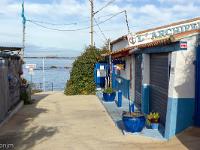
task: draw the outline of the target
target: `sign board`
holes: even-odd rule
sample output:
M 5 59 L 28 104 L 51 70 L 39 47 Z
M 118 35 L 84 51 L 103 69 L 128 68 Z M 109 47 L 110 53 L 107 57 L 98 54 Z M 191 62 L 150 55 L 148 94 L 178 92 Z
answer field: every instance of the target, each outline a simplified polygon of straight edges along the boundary
M 125 70 L 126 63 L 125 60 L 119 59 L 115 59 L 111 62 L 116 66 L 114 67 L 118 70 Z
M 129 45 L 130 46 L 136 46 L 142 44 L 148 43 L 154 41 L 152 40 L 161 39 L 165 37 L 169 37 L 173 35 L 189 31 L 200 29 L 200 20 L 195 20 L 197 21 L 192 21 L 187 23 L 175 25 L 173 25 L 169 27 L 163 27 L 163 28 L 151 31 L 138 34 L 129 34 L 127 37 Z
M 30 68 L 29 67 L 28 72 L 30 75 L 34 75 L 34 69 L 32 68 Z
M 106 71 L 104 70 L 97 69 L 97 77 L 106 77 Z
M 117 64 L 115 65 L 117 70 L 125 70 L 125 65 L 123 64 Z
M 185 50 L 187 50 L 187 41 L 180 41 L 180 49 Z
M 36 64 L 26 64 L 26 68 L 28 69 L 33 68 L 31 69 L 36 69 Z
M 104 65 L 100 65 L 100 70 L 104 70 Z

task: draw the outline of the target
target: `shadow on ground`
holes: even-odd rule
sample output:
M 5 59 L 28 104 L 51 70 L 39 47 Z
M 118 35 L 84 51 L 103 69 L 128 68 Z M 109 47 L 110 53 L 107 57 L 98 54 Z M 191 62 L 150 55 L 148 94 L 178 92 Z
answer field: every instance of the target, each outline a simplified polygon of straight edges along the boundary
M 27 150 L 29 149 L 39 142 L 40 143 L 44 141 L 48 138 L 54 135 L 58 131 L 56 127 L 41 126 L 33 125 L 32 124 L 32 123 L 36 117 L 37 118 L 40 114 L 46 113 L 49 111 L 46 109 L 37 107 L 38 103 L 43 99 L 49 95 L 47 94 L 42 94 L 38 95 L 34 95 L 33 98 L 36 99 L 34 103 L 30 105 L 26 105 L 3 126 L 0 129 L 0 144 L 13 144 L 14 147 L 10 146 L 10 148 L 6 148 L 1 146 L 0 149 L 14 149 Z
M 50 94 L 36 94 L 32 96 L 32 100 L 33 99 L 37 101 L 39 101 L 43 99 L 49 95 Z
M 200 148 L 200 128 L 193 127 L 188 129 L 187 129 L 182 133 L 178 135 L 177 136 L 177 137 L 182 144 L 189 150 L 199 150 Z

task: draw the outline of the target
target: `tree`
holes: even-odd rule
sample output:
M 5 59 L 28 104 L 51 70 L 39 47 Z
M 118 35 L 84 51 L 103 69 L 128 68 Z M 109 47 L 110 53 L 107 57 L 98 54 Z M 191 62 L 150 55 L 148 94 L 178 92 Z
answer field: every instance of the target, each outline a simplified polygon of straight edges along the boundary
M 94 69 L 95 63 L 102 61 L 105 61 L 105 58 L 100 55 L 107 52 L 107 50 L 101 50 L 95 47 L 93 47 L 89 46 L 88 48 L 87 46 L 83 54 L 80 56 L 74 61 L 70 75 L 70 79 L 67 81 L 64 93 L 67 95 L 82 95 L 95 94 L 95 90 L 94 73 Z

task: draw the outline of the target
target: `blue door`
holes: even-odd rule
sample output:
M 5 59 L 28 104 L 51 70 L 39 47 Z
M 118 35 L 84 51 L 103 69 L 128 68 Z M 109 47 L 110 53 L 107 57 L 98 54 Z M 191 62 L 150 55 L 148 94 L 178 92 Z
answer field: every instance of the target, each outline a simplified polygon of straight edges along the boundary
M 195 85 L 196 83 L 195 88 L 195 125 L 200 127 L 200 46 L 198 46 L 196 50 L 196 80 Z

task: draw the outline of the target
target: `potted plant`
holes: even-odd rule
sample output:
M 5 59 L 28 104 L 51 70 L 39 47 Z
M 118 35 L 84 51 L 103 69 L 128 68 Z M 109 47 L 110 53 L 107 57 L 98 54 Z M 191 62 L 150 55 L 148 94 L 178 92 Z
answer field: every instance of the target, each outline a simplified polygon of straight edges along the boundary
M 126 131 L 131 132 L 141 132 L 145 125 L 145 120 L 146 122 L 145 115 L 143 113 L 139 112 L 126 112 L 124 111 L 122 115 L 122 119 L 124 126 L 126 130 Z
M 147 122 L 151 127 L 153 129 L 158 130 L 160 118 L 160 114 L 157 112 L 152 112 L 148 115 L 147 116 Z
M 113 102 L 116 96 L 116 92 L 110 87 L 106 88 L 103 92 L 103 97 L 104 101 L 109 102 Z

